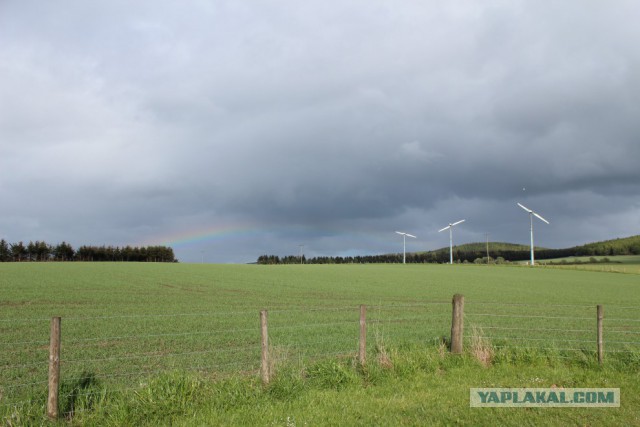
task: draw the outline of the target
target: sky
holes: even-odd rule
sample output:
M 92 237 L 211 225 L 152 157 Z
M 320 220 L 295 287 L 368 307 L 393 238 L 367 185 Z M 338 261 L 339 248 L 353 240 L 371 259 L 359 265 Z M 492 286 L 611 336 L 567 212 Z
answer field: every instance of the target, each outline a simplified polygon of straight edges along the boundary
M 75 245 L 170 245 L 181 262 L 247 263 L 263 254 L 321 256 L 367 255 L 402 251 L 401 230 L 418 236 L 407 241 L 407 251 L 424 251 L 448 246 L 448 233 L 437 230 L 465 218 L 454 230 L 454 243 L 494 241 L 529 244 L 529 218 L 518 202 L 540 213 L 550 224 L 534 222 L 535 245 L 561 248 L 640 233 L 640 2 L 629 0 L 496 1 L 316 0 L 55 1 L 0 0 L 0 236 L 10 242 L 44 240 L 53 244 L 65 241 Z

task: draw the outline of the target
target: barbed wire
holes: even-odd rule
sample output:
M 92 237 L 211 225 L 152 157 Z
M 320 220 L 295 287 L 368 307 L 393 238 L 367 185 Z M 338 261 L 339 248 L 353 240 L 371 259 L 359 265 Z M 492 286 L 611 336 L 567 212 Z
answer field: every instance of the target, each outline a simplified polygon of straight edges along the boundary
M 604 344 L 611 344 L 615 343 L 620 344 L 640 344 L 640 342 L 636 341 L 624 341 L 608 340 L 604 340 Z
M 329 352 L 311 353 L 303 352 L 299 352 L 300 357 L 308 357 L 329 356 L 352 356 L 356 354 L 357 353 L 354 349 L 354 351 L 347 351 Z
M 519 315 L 505 314 L 483 313 L 468 313 L 464 312 L 464 317 L 471 316 L 499 317 L 518 318 L 532 318 L 555 319 L 561 319 L 584 320 L 593 320 L 595 317 L 586 317 L 564 316 L 553 316 L 531 315 Z
M 270 341 L 269 345 L 273 346 L 277 345 L 281 347 L 286 347 L 288 346 L 295 347 L 299 345 L 303 345 L 308 346 L 312 344 L 327 343 L 353 343 L 353 342 L 357 343 L 359 339 L 358 338 L 344 337 L 336 339 L 328 339 L 311 341 L 307 340 L 303 342 L 298 342 L 292 344 L 290 340 L 284 343 L 276 342 L 277 338 L 270 337 Z M 276 341 L 275 343 L 272 341 Z
M 441 315 L 433 315 L 431 316 L 410 317 L 394 318 L 380 318 L 372 316 L 367 319 L 367 323 L 399 322 L 421 320 L 438 318 L 443 320 L 441 321 L 450 321 L 450 319 L 445 318 Z
M 48 359 L 38 363 L 34 363 L 18 365 L 6 365 L 0 366 L 0 370 L 18 369 L 23 368 L 46 365 L 48 365 Z
M 14 384 L 9 383 L 9 385 L 3 385 L 2 387 L 7 389 L 22 388 L 29 386 L 36 385 L 48 384 L 48 381 L 39 381 L 35 382 Z
M 23 342 L 16 342 L 0 343 L 0 345 L 10 346 L 21 345 L 47 345 L 47 346 L 51 343 L 48 341 L 27 341 Z
M 127 360 L 139 358 L 169 357 L 171 357 L 199 354 L 220 353 L 234 351 L 252 349 L 256 351 L 257 347 L 255 344 L 249 346 L 220 349 L 219 348 L 178 353 L 164 353 L 140 354 L 124 356 L 109 357 L 105 358 L 91 359 L 61 360 L 61 364 L 68 364 L 92 362 L 104 361 Z
M 270 324 L 268 328 L 270 332 L 272 330 L 293 329 L 297 329 L 310 328 L 324 326 L 348 325 L 358 325 L 359 320 L 347 320 L 347 321 L 324 323 L 315 323 L 303 324 L 287 326 L 273 326 Z
M 71 317 L 64 317 L 65 321 L 89 321 L 95 319 L 161 319 L 185 316 L 232 316 L 244 314 L 255 316 L 255 326 L 227 329 L 218 324 L 215 329 L 203 331 L 147 333 L 65 339 L 62 344 L 65 354 L 74 354 L 74 350 L 114 344 L 118 341 L 138 340 L 153 343 L 153 339 L 175 338 L 191 344 L 189 337 L 232 336 L 237 341 L 237 336 L 245 332 L 255 333 L 245 345 L 220 348 L 220 344 L 210 343 L 219 347 L 188 351 L 187 344 L 173 352 L 155 351 L 113 355 L 106 357 L 87 357 L 60 361 L 65 373 L 73 370 L 73 366 L 91 363 L 99 366 L 100 362 L 115 362 L 125 360 L 158 359 L 179 359 L 168 362 L 149 362 L 150 365 L 173 364 L 180 365 L 184 362 L 178 358 L 189 356 L 220 354 L 223 363 L 207 362 L 208 357 L 201 357 L 199 362 L 209 366 L 186 366 L 179 369 L 216 371 L 238 366 L 253 368 L 259 358 L 259 343 L 256 338 L 259 334 L 257 310 L 239 311 Z M 283 348 L 286 357 L 316 358 L 341 355 L 353 357 L 357 352 L 358 305 L 340 307 L 300 308 L 267 310 L 276 315 L 271 317 L 269 328 L 271 345 Z M 391 331 L 382 332 L 383 340 L 391 343 L 439 341 L 431 335 L 446 332 L 433 324 L 449 324 L 449 313 L 438 310 L 401 310 L 441 307 L 451 302 L 435 302 L 389 305 L 368 305 L 367 326 L 386 325 Z M 528 342 L 561 342 L 595 345 L 595 340 L 567 339 L 550 334 L 543 338 L 527 336 L 489 336 L 465 335 L 465 339 L 483 338 L 510 342 L 504 345 L 494 345 L 495 348 L 529 348 L 519 345 Z M 560 319 L 576 322 L 585 320 L 593 321 L 595 316 L 553 315 L 549 313 L 536 314 L 520 313 L 512 314 L 508 313 L 466 312 L 467 322 L 476 317 L 508 319 Z M 489 322 L 499 324 L 479 327 L 494 331 L 527 331 L 531 333 L 559 332 L 557 335 L 595 333 L 595 329 L 583 329 L 576 323 L 572 329 L 556 328 L 529 328 L 514 326 L 500 326 L 500 321 Z M 301 312 L 348 313 L 349 318 L 334 320 L 345 316 L 337 314 L 331 322 L 315 322 L 307 321 L 291 324 L 292 320 L 303 316 L 287 316 L 282 314 Z M 100 379 L 110 379 L 140 377 L 161 372 L 170 372 L 174 365 L 151 370 L 119 372 L 115 368 L 109 372 L 98 374 Z M 5 348 L 25 345 L 44 346 L 3 351 L 5 355 L 32 352 L 44 352 L 48 349 L 49 341 L 33 341 L 0 343 Z M 593 308 L 593 305 L 500 303 L 494 302 L 467 302 L 467 307 L 501 305 L 515 307 L 554 307 Z M 634 336 L 630 336 L 631 340 L 617 340 L 605 339 L 605 344 L 614 346 L 605 353 L 635 353 L 638 351 L 618 349 L 622 345 L 640 345 L 640 341 L 633 341 Z M 47 368 L 48 360 L 42 362 L 0 366 L 1 371 L 36 367 Z M 7 383 L 5 389 L 13 390 L 44 385 L 46 381 Z M 303 334 L 316 328 L 326 328 L 333 336 L 314 340 L 304 339 L 312 333 Z M 611 322 L 619 328 L 624 327 L 617 322 L 640 322 L 640 319 L 621 317 L 605 317 L 605 322 Z M 543 346 L 533 346 L 539 350 L 567 351 L 578 352 L 593 351 L 583 348 L 563 348 Z M 224 362 L 224 355 L 231 352 L 241 353 L 249 360 L 229 362 Z M 627 334 L 636 335 L 640 332 L 605 328 L 605 334 Z M 424 321 L 427 325 L 418 325 L 414 328 L 402 329 L 393 325 Z M 354 327 L 354 336 L 335 336 L 342 333 L 342 329 L 329 327 Z M 608 309 L 636 310 L 640 307 L 607 305 Z M 20 321 L 49 321 L 49 318 L 20 319 Z M 369 349 L 372 345 L 372 333 L 370 328 L 367 335 Z M 131 362 L 132 367 L 140 362 Z M 348 344 L 349 350 L 343 350 Z
M 52 319 L 50 318 L 3 318 L 5 319 L 0 319 L 0 322 L 28 322 L 45 321 L 49 321 Z
M 152 370 L 128 372 L 113 374 L 107 374 L 97 373 L 94 375 L 79 377 L 73 377 L 74 380 L 85 380 L 93 378 L 104 379 L 124 377 L 143 377 L 150 374 L 165 373 L 171 372 L 171 369 L 177 369 L 174 367 L 172 368 L 160 368 Z M 230 366 L 253 366 L 257 363 L 248 361 L 247 362 L 239 361 L 235 361 L 233 362 L 220 363 L 204 366 L 188 366 L 180 367 L 181 370 L 210 370 L 216 368 L 222 368 Z
M 150 374 L 155 374 L 164 372 L 168 372 L 167 368 L 150 370 L 110 374 L 97 373 L 92 375 L 78 377 L 71 375 L 73 377 L 73 381 L 80 381 L 94 378 L 103 379 L 133 377 L 143 377 Z M 256 363 L 242 362 L 230 362 L 228 363 L 224 363 L 207 366 L 189 366 L 182 369 L 189 370 L 209 370 L 213 368 L 218 368 L 230 366 L 244 366 L 248 365 L 252 366 Z M 3 385 L 3 389 L 8 390 L 12 390 L 20 388 L 25 388 L 31 386 L 38 386 L 48 384 L 48 381 L 37 381 L 37 382 Z
M 128 318 L 160 318 L 183 317 L 205 317 L 209 316 L 216 317 L 226 317 L 230 315 L 236 315 L 257 314 L 257 310 L 241 310 L 239 311 L 229 311 L 221 312 L 217 311 L 211 312 L 185 313 L 175 313 L 153 314 L 133 314 L 113 315 L 91 316 L 65 316 L 64 319 L 69 320 L 90 320 L 105 319 Z
M 265 309 L 270 313 L 280 313 L 293 312 L 297 312 L 304 311 L 302 312 L 319 311 L 343 311 L 352 310 L 356 311 L 359 309 L 359 305 L 353 305 L 351 306 L 333 307 L 311 308 L 300 307 L 296 308 L 288 309 Z
M 540 350 L 544 350 L 563 351 L 576 351 L 580 352 L 589 351 L 591 351 L 583 348 L 568 348 L 546 347 L 539 347 L 535 346 L 537 347 L 518 347 L 521 348 Z M 497 345 L 493 345 L 493 347 L 498 348 L 514 349 L 514 346 Z M 595 349 L 593 352 L 595 353 Z
M 553 339 L 545 338 L 536 338 L 514 337 L 503 337 L 485 336 L 481 336 L 465 335 L 466 338 L 478 338 L 482 339 L 484 338 L 488 339 L 501 340 L 508 340 L 529 341 L 554 341 Z M 567 339 L 561 338 L 560 340 L 564 342 L 571 342 L 590 343 L 594 343 L 595 340 L 588 341 L 584 340 L 577 340 Z
M 522 307 L 520 306 L 529 307 L 566 307 L 591 308 L 596 307 L 592 305 L 582 304 L 558 304 L 536 303 L 507 303 L 492 301 L 477 301 L 466 299 L 464 304 L 473 305 L 488 305 L 511 306 L 515 306 Z
M 255 313 L 260 309 L 254 309 L 250 310 L 241 310 L 218 312 L 220 311 L 209 311 L 193 313 L 131 314 L 90 316 L 62 316 L 67 320 L 87 320 L 104 319 L 127 318 L 152 318 L 202 316 L 225 316 Z M 560 307 L 593 308 L 593 304 L 559 304 L 537 303 L 511 303 L 491 301 L 476 301 L 467 299 L 467 305 L 492 305 L 507 306 L 530 307 Z M 357 304 L 338 307 L 318 307 L 314 308 L 304 307 L 300 307 L 283 309 L 275 308 L 266 310 L 273 313 L 321 311 L 339 311 L 356 310 L 360 306 Z M 412 307 L 423 307 L 431 305 L 446 305 L 451 304 L 451 301 L 429 301 L 427 302 L 419 302 L 408 304 L 365 304 L 368 308 L 383 309 L 409 308 Z M 1 318 L 0 322 L 31 322 L 50 321 L 52 317 L 36 317 L 32 318 Z M 612 309 L 619 309 L 640 310 L 640 306 L 621 306 L 613 304 L 604 304 L 605 307 Z
M 572 332 L 570 333 L 577 332 L 585 332 L 592 333 L 594 330 L 577 329 L 573 329 L 551 328 L 528 328 L 508 327 L 486 326 L 478 325 L 483 329 L 509 330 L 520 330 L 535 331 L 548 332 L 553 331 Z
M 202 332 L 167 333 L 139 335 L 128 335 L 105 337 L 96 337 L 71 340 L 65 340 L 65 343 L 69 343 L 73 344 L 77 343 L 95 341 L 104 341 L 109 342 L 109 341 L 133 339 L 169 337 L 211 335 L 221 333 L 257 331 L 259 329 L 255 328 L 231 329 L 221 329 Z
M 47 345 L 47 348 L 39 348 L 29 347 L 18 350 L 3 351 L 3 355 L 14 354 L 24 353 L 29 352 L 48 352 L 49 349 Z
M 378 304 L 367 305 L 367 309 L 387 309 L 406 308 L 421 307 L 425 307 L 431 305 L 450 305 L 452 301 L 432 301 L 434 302 L 429 302 L 410 304 L 390 304 L 386 305 Z

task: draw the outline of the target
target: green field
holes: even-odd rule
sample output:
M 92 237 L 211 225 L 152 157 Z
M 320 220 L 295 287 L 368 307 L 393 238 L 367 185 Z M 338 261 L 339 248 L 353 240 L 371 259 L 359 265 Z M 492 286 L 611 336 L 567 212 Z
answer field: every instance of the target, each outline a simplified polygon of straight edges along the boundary
M 15 414 L 33 407 L 46 398 L 49 323 L 52 316 L 62 316 L 62 378 L 65 385 L 87 377 L 116 393 L 136 393 L 154 379 L 173 371 L 221 382 L 240 376 L 251 390 L 260 362 L 259 310 L 269 311 L 269 336 L 274 372 L 292 366 L 314 366 L 324 360 L 351 361 L 357 349 L 360 304 L 368 305 L 368 352 L 373 355 L 386 351 L 408 361 L 407 366 L 428 366 L 424 372 L 418 367 L 415 375 L 429 377 L 430 369 L 444 369 L 466 378 L 453 381 L 449 394 L 487 378 L 488 372 L 470 362 L 461 366 L 448 360 L 422 363 L 414 353 L 437 354 L 440 340 L 449 335 L 452 294 L 465 294 L 465 322 L 467 345 L 474 333 L 484 335 L 505 361 L 513 354 L 549 354 L 572 365 L 565 369 L 578 377 L 595 359 L 595 305 L 605 306 L 605 335 L 607 358 L 619 366 L 636 361 L 640 348 L 640 285 L 637 275 L 544 268 L 461 265 L 302 265 L 276 266 L 101 263 L 0 263 L 0 412 Z M 345 398 L 338 390 L 318 388 L 304 393 L 304 399 L 289 401 L 299 413 L 313 393 L 328 394 L 338 405 Z M 416 387 L 402 382 L 412 379 L 392 375 L 382 384 L 400 382 L 393 387 L 407 388 L 407 403 L 415 399 Z M 468 406 L 468 396 L 450 395 L 454 407 Z M 622 383 L 629 376 L 618 370 L 606 373 Z M 603 379 L 600 370 L 593 379 L 584 373 L 587 383 Z M 324 413 L 315 413 L 307 419 L 317 424 Z M 366 403 L 372 390 L 356 392 Z M 508 363 L 494 373 L 507 376 L 500 369 L 510 370 Z M 380 394 L 392 393 L 384 387 L 377 389 Z M 229 423 L 249 422 L 239 417 Z M 213 421 L 213 414 L 198 421 Z M 453 419 L 444 417 L 440 422 L 447 424 Z M 175 422 L 190 424 L 178 417 Z M 256 412 L 254 421 L 263 418 Z M 546 364 L 539 371 L 548 372 Z
M 538 262 L 541 265 L 549 267 L 570 269 L 577 270 L 583 270 L 607 272 L 627 273 L 632 274 L 640 274 L 640 255 L 622 255 L 620 256 L 597 256 L 569 257 L 550 260 L 542 260 Z M 592 258 L 596 259 L 598 263 L 589 263 Z M 563 261 L 568 265 L 562 265 Z

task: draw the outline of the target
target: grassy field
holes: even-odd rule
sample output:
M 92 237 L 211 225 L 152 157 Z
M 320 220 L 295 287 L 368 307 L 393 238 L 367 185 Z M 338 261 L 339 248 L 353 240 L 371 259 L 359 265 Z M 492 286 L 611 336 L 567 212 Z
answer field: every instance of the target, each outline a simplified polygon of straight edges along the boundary
M 339 390 L 308 380 L 308 368 L 334 359 L 346 366 L 327 373 L 328 378 L 347 376 L 348 389 L 357 397 L 352 409 L 364 416 L 357 408 L 382 408 L 397 400 L 407 407 L 420 407 L 420 400 L 437 391 L 421 389 L 402 370 L 402 361 L 424 381 L 440 370 L 452 373 L 436 384 L 447 397 L 437 405 L 450 413 L 439 421 L 448 425 L 458 418 L 469 424 L 478 413 L 468 412 L 468 386 L 483 386 L 492 375 L 505 377 L 503 384 L 521 386 L 528 381 L 518 373 L 532 365 L 527 360 L 542 360 L 538 376 L 558 377 L 556 371 L 566 369 L 576 385 L 583 376 L 590 385 L 609 377 L 638 393 L 638 376 L 629 374 L 624 366 L 635 366 L 640 348 L 640 293 L 637 275 L 544 268 L 430 265 L 383 265 L 293 266 L 75 263 L 0 263 L 0 412 L 17 416 L 40 411 L 46 395 L 49 317 L 62 316 L 62 375 L 69 399 L 74 381 L 88 387 L 95 383 L 121 397 L 104 397 L 131 419 L 136 419 L 130 408 L 154 380 L 167 373 L 178 372 L 182 381 L 194 374 L 203 395 L 222 393 L 208 383 L 222 384 L 239 375 L 234 393 L 249 394 L 268 412 L 250 411 L 242 405 L 228 407 L 229 424 L 263 420 L 264 424 L 287 425 L 286 413 L 298 414 L 296 420 L 318 424 L 324 417 L 331 425 L 337 411 L 328 403 L 312 410 L 306 407 L 319 398 L 343 408 L 351 398 Z M 437 357 L 441 337 L 450 335 L 451 298 L 454 293 L 464 293 L 467 342 L 477 333 L 488 339 L 503 362 L 487 370 L 471 360 L 462 364 Z M 270 401 L 273 388 L 265 390 L 252 383 L 259 366 L 259 310 L 268 309 L 270 345 L 276 371 L 306 371 L 304 378 L 282 380 L 282 389 L 299 388 L 301 393 Z M 372 380 L 349 364 L 357 348 L 359 304 L 368 305 L 368 352 L 379 355 L 387 351 L 397 359 L 391 372 L 381 376 L 375 388 L 366 387 Z M 595 304 L 605 305 L 607 356 L 617 368 L 609 371 L 594 369 Z M 157 418 L 162 423 L 193 424 L 221 423 L 207 404 L 196 399 L 173 418 Z M 394 414 L 385 424 L 402 422 L 402 411 L 380 410 L 377 415 Z M 406 424 L 419 424 L 420 410 L 407 410 Z M 588 411 L 562 410 L 584 421 Z M 521 422 L 525 415 L 508 416 L 505 421 Z M 365 417 L 362 422 L 376 423 L 375 419 Z
M 629 255 L 627 256 L 619 256 L 571 257 L 548 260 L 542 260 L 538 263 L 548 267 L 578 270 L 583 270 L 607 272 L 627 273 L 632 274 L 640 274 L 640 255 Z M 596 259 L 599 263 L 589 263 L 592 258 Z M 568 265 L 562 265 L 563 261 Z M 609 259 L 608 263 L 605 259 Z

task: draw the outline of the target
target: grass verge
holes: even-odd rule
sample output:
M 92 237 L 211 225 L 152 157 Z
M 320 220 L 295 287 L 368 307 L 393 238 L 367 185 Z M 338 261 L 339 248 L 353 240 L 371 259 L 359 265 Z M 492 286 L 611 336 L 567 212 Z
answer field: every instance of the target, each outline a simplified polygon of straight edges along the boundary
M 213 380 L 203 375 L 176 371 L 151 377 L 126 389 L 110 389 L 102 385 L 100 379 L 85 374 L 82 381 L 70 381 L 63 384 L 65 398 L 59 405 L 65 417 L 55 422 L 48 421 L 44 415 L 46 395 L 33 396 L 32 402 L 16 408 L 1 408 L 3 424 L 11 426 L 47 424 L 95 426 L 185 425 L 251 425 L 282 426 L 324 425 L 638 425 L 640 421 L 640 354 L 621 354 L 610 357 L 604 367 L 599 367 L 591 355 L 569 357 L 558 352 L 547 352 L 536 349 L 494 349 L 485 341 L 460 356 L 447 355 L 437 346 L 406 346 L 384 349 L 384 357 L 372 353 L 366 365 L 360 367 L 354 358 L 323 359 L 307 365 L 297 363 L 281 364 L 269 385 L 263 386 L 257 377 L 235 377 L 222 380 Z M 469 408 L 469 387 L 553 387 L 620 387 L 622 405 L 618 408 Z

